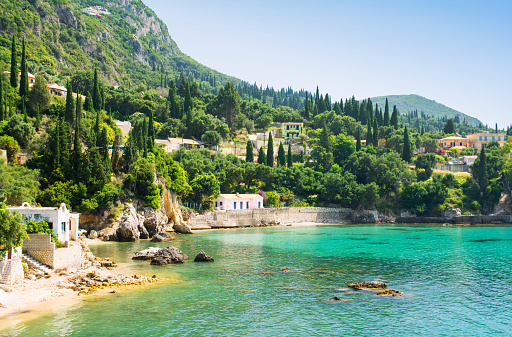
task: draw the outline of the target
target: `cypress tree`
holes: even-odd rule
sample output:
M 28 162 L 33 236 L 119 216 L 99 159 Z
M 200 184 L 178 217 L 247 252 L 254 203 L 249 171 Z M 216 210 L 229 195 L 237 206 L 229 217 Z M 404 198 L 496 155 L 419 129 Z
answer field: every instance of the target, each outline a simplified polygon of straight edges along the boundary
M 361 129 L 359 125 L 357 132 L 356 141 L 356 151 L 360 151 L 361 149 Z
M 120 154 L 119 150 L 120 142 L 120 135 L 116 133 L 115 137 L 112 150 L 112 156 L 111 160 L 112 170 L 116 175 L 119 171 L 118 164 L 119 164 Z
M 27 123 L 28 123 L 28 117 L 26 109 L 25 100 L 22 100 L 22 111 L 24 118 L 24 122 Z
M 177 108 L 176 89 L 175 83 L 174 80 L 171 80 L 168 97 L 169 107 L 170 117 L 173 118 L 178 118 L 177 115 L 178 115 Z
M 366 145 L 367 147 L 372 145 L 373 141 L 372 123 L 368 120 L 367 127 Z
M 76 107 L 75 112 L 76 116 L 76 120 L 80 125 L 82 118 L 82 99 L 80 93 L 77 93 Z
M 89 91 L 85 99 L 84 106 L 83 105 L 84 110 L 89 112 L 92 111 L 93 111 L 93 102 L 92 97 L 90 91 Z
M 246 150 L 246 162 L 248 162 L 253 163 L 254 161 L 253 148 L 252 141 L 250 140 L 247 141 Z
M 79 128 L 78 115 L 75 121 L 74 140 L 73 145 L 72 162 L 72 166 L 75 176 L 75 183 L 78 179 L 80 170 L 81 162 L 81 146 L 79 138 Z
M 304 152 L 302 149 L 299 156 L 299 162 L 302 163 L 304 162 Z
M 404 133 L 404 141 L 403 148 L 402 159 L 408 163 L 411 161 L 411 146 L 409 138 L 409 134 L 407 128 L 407 126 L 405 126 Z
M 308 121 L 310 118 L 309 104 L 308 99 L 308 94 L 306 91 L 305 106 L 305 116 L 304 116 Z
M 148 125 L 148 149 L 151 153 L 153 151 L 155 135 L 154 129 L 153 112 L 154 111 L 150 111 L 150 113 Z
M 486 201 L 484 195 L 488 184 L 487 171 L 487 163 L 485 147 L 483 147 L 480 153 L 479 158 L 479 162 L 477 176 L 480 189 L 482 198 L 482 202 Z
M 420 135 L 423 136 L 424 132 L 424 127 L 422 124 L 421 128 L 421 132 Z
M 22 44 L 22 54 L 21 67 L 20 72 L 21 70 L 20 81 L 20 87 L 19 91 L 21 97 L 25 97 L 28 93 L 29 89 L 28 76 L 28 69 L 26 59 L 26 54 L 25 39 L 23 39 Z
M 289 142 L 288 145 L 287 163 L 287 167 L 290 168 L 293 166 L 292 154 L 291 147 L 291 142 Z
M 12 39 L 11 54 L 10 83 L 13 88 L 17 88 L 18 86 L 18 70 L 17 61 L 16 42 L 15 35 L 13 35 Z
M 145 115 L 143 119 L 142 130 L 142 137 L 141 141 L 143 148 L 143 157 L 146 158 L 147 158 L 148 149 L 147 148 L 147 121 Z
M 74 100 L 72 94 L 72 86 L 69 80 L 67 82 L 66 108 L 65 109 L 65 119 L 68 123 L 70 127 L 74 124 L 73 123 L 75 115 L 75 107 Z
M 4 99 L 3 80 L 3 73 L 0 73 L 0 121 L 4 120 L 5 116 L 4 115 Z
M 374 147 L 378 147 L 379 145 L 378 141 L 379 137 L 379 133 L 378 122 L 376 118 L 374 119 L 373 134 L 373 140 L 372 142 Z
M 40 111 L 39 107 L 37 107 L 36 118 L 35 126 L 36 132 L 38 132 L 40 128 L 41 122 L 41 118 Z
M 266 156 L 263 147 L 260 147 L 258 155 L 258 159 L 257 163 L 260 164 L 266 164 Z
M 282 143 L 280 143 L 278 151 L 278 166 L 282 166 L 286 167 L 286 160 L 285 151 L 283 146 Z
M 187 113 L 192 111 L 192 103 L 190 91 L 190 87 L 187 81 L 185 88 L 184 107 L 184 112 Z
M 384 119 L 384 126 L 389 126 L 390 120 L 389 109 L 389 105 L 387 97 L 386 100 L 385 104 Z
M 273 167 L 274 163 L 273 143 L 272 133 L 273 132 L 269 132 L 269 137 L 267 145 L 267 152 L 266 156 L 267 162 L 267 166 L 272 167 Z
M 396 129 L 398 125 L 398 111 L 396 107 L 396 105 L 394 105 L 393 110 L 390 121 L 390 125 L 394 127 Z
M 98 73 L 96 67 L 94 73 L 93 85 L 93 89 L 92 98 L 93 107 L 96 111 L 101 109 L 101 95 L 99 87 Z
M 55 145 L 54 160 L 54 169 L 59 169 L 60 167 L 60 116 L 58 116 L 57 119 L 55 129 L 56 127 L 55 134 L 55 142 L 54 147 Z
M 321 145 L 324 149 L 325 147 L 326 152 L 331 152 L 331 141 L 328 128 L 326 122 L 324 118 L 323 123 L 322 131 L 319 138 L 320 147 Z

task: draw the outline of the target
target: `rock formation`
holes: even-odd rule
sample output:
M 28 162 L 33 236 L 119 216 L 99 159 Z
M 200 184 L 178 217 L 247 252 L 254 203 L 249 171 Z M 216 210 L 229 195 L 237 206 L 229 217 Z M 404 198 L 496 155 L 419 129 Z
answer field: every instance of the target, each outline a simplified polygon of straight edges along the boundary
M 169 223 L 173 223 L 173 228 L 177 233 L 186 234 L 192 234 L 191 228 L 187 225 L 183 219 L 179 203 L 178 203 L 176 195 L 172 194 L 165 188 L 163 194 L 164 207 L 166 214 L 169 220 Z
M 177 248 L 173 246 L 169 246 L 169 247 L 158 250 L 154 255 L 151 261 L 151 265 L 160 265 L 164 266 L 171 263 L 183 263 L 184 261 L 189 259 L 188 256 L 181 251 Z
M 152 247 L 151 247 L 135 253 L 135 255 L 131 258 L 134 260 L 151 260 L 159 250 L 163 249 L 162 248 Z
M 151 241 L 153 242 L 157 242 L 168 241 L 174 239 L 169 233 L 165 232 L 159 232 L 155 235 L 154 235 Z
M 378 281 L 371 281 L 367 282 L 359 282 L 350 284 L 347 286 L 356 290 L 383 290 L 388 288 L 386 284 L 382 282 Z
M 124 211 L 119 223 L 119 227 L 117 230 L 117 239 L 120 241 L 137 241 L 140 237 L 139 224 L 139 220 L 135 209 L 132 203 L 128 203 Z
M 205 252 L 201 250 L 196 256 L 194 260 L 194 262 L 214 262 L 214 259 L 206 254 Z

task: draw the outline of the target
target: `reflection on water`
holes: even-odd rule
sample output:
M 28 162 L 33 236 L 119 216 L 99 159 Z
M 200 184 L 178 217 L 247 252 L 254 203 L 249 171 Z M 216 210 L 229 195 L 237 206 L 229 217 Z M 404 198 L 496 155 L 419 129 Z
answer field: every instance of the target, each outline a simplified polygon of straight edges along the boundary
M 82 306 L 11 327 L 7 335 L 18 336 L 182 336 L 278 336 L 399 335 L 502 336 L 512 335 L 512 278 L 511 274 L 512 228 L 376 226 L 290 227 L 209 231 L 179 238 L 171 242 L 192 258 L 183 265 L 151 266 L 148 261 L 131 261 L 132 252 L 152 246 L 164 247 L 170 244 L 146 242 L 105 244 L 90 247 L 99 256 L 112 257 L 130 272 L 180 280 L 180 283 L 164 284 L 84 302 Z M 404 292 L 406 296 L 399 298 L 382 298 L 371 292 L 356 291 L 346 288 L 349 283 L 376 279 L 384 280 L 391 288 Z M 214 263 L 193 263 L 193 258 L 201 249 L 216 259 Z M 334 296 L 346 301 L 329 301 Z

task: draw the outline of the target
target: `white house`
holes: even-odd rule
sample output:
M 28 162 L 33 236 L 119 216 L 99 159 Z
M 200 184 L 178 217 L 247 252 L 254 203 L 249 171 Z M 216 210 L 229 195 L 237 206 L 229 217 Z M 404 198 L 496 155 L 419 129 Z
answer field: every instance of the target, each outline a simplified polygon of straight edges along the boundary
M 215 201 L 215 209 L 224 210 L 233 210 L 248 209 L 263 208 L 263 197 L 258 194 L 220 194 L 218 198 Z
M 9 207 L 6 209 L 18 211 L 28 219 L 28 220 L 33 219 L 36 221 L 46 220 L 51 228 L 52 228 L 59 241 L 64 242 L 78 239 L 79 231 L 79 214 L 70 212 L 63 202 L 58 208 L 54 207 L 32 207 L 29 203 L 25 202 L 20 207 Z
M 463 157 L 463 161 L 465 165 L 472 165 L 476 159 L 478 157 L 475 155 L 471 156 L 465 156 Z

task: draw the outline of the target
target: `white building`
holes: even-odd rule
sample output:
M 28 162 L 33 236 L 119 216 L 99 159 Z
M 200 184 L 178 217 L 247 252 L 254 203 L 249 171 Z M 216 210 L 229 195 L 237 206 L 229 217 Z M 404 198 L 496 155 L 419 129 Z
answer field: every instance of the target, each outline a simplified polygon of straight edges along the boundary
M 70 212 L 63 202 L 58 208 L 54 207 L 32 207 L 29 203 L 25 202 L 20 207 L 9 207 L 6 209 L 17 211 L 24 215 L 28 220 L 33 219 L 37 221 L 47 220 L 49 227 L 53 230 L 59 241 L 64 242 L 78 239 L 79 229 L 79 214 Z
M 465 165 L 472 165 L 475 161 L 477 157 L 478 156 L 474 155 L 472 156 L 465 156 L 463 157 L 463 161 Z
M 233 210 L 248 209 L 263 208 L 263 197 L 258 194 L 220 194 L 218 198 L 215 201 L 215 209 L 224 210 Z

